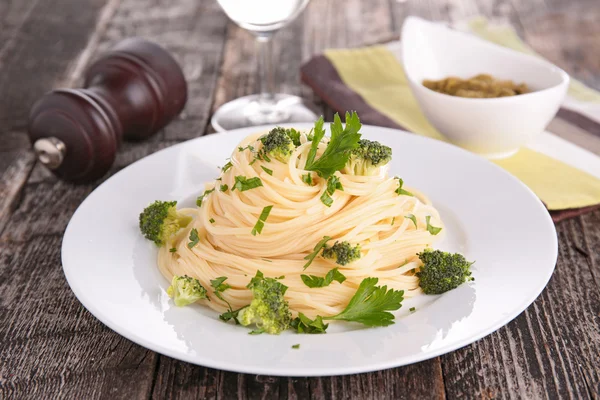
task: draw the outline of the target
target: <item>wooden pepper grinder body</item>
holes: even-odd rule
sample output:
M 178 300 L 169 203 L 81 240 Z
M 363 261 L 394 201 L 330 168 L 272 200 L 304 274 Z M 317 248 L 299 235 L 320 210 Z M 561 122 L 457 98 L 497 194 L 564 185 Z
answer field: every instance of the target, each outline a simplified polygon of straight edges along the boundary
M 123 41 L 91 65 L 86 72 L 84 88 L 76 89 L 57 89 L 43 96 L 32 108 L 29 119 L 29 135 L 39 160 L 61 178 L 75 182 L 88 182 L 99 178 L 106 173 L 114 161 L 117 149 L 122 139 L 141 140 L 157 132 L 182 111 L 187 99 L 187 87 L 182 71 L 174 59 L 158 45 L 138 38 L 131 38 Z

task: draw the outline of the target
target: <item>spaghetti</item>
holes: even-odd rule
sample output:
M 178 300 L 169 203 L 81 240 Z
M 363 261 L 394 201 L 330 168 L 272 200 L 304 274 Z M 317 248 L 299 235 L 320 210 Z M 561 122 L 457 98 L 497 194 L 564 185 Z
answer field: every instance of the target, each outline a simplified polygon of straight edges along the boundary
M 300 133 L 300 142 L 286 163 L 273 159 L 268 161 L 256 155 L 261 146 L 260 133 L 244 139 L 233 153 L 230 162 L 216 181 L 206 185 L 201 207 L 178 210 L 193 217 L 193 222 L 173 236 L 171 245 L 160 247 L 158 262 L 162 274 L 170 281 L 174 275 L 196 277 L 204 287 L 210 287 L 210 281 L 225 275 L 231 288 L 221 293 L 222 299 L 212 294 L 203 303 L 221 313 L 228 308 L 225 299 L 234 310 L 251 303 L 252 293 L 245 287 L 258 270 L 271 277 L 285 276 L 280 281 L 288 287 L 285 297 L 293 313 L 301 312 L 310 317 L 335 315 L 343 310 L 365 277 L 378 277 L 380 285 L 404 291 L 405 298 L 420 294 L 419 280 L 414 272 L 422 265 L 417 255 L 438 238 L 427 229 L 431 226 L 442 227 L 438 213 L 425 196 L 413 189 L 398 191 L 400 179 L 388 177 L 388 165 L 380 167 L 374 176 L 362 176 L 339 172 L 335 173 L 343 190 L 336 190 L 329 196 L 332 202 L 328 208 L 321 198 L 327 190 L 327 181 L 304 169 L 311 146 L 306 134 Z M 328 244 L 345 241 L 360 246 L 361 258 L 345 265 L 339 265 L 319 254 L 305 271 L 306 257 L 325 236 L 332 237 Z M 309 288 L 301 279 L 302 274 L 323 276 L 336 267 L 347 279 L 342 283 L 334 282 L 326 288 Z M 239 190 L 241 177 L 247 179 L 260 178 L 260 185 L 247 190 Z M 272 206 L 259 233 L 254 228 L 267 206 Z M 198 231 L 199 242 L 190 248 L 188 238 L 193 229 Z M 324 141 L 319 144 L 317 156 L 322 155 L 328 143 Z

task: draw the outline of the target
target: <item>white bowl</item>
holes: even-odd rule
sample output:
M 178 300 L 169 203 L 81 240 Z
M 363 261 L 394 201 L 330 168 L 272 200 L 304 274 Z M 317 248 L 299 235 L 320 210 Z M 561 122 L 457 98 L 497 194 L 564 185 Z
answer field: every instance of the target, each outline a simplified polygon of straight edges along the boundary
M 408 17 L 402 26 L 402 56 L 405 70 L 411 89 L 427 119 L 445 136 L 455 144 L 490 158 L 501 158 L 511 155 L 543 131 L 558 110 L 568 88 L 569 78 L 565 72 L 547 61 L 493 44 L 468 34 L 452 30 L 444 26 L 414 17 Z M 532 93 L 508 97 L 485 99 L 463 98 L 439 93 L 422 86 L 423 79 L 439 80 L 451 76 L 456 76 L 465 79 L 481 73 L 489 74 L 498 79 L 527 83 Z

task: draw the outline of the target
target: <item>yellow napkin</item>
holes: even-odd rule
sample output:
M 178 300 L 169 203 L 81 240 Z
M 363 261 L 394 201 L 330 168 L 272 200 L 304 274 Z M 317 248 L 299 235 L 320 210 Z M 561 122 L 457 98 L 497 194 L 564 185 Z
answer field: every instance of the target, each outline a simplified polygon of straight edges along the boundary
M 344 84 L 362 97 L 366 103 L 398 124 L 413 132 L 442 140 L 446 140 L 425 118 L 411 92 L 401 64 L 387 46 L 373 46 L 357 49 L 339 49 L 326 51 L 325 56 L 335 68 Z M 494 162 L 517 177 L 533 190 L 546 205 L 549 210 L 559 210 L 584 207 L 600 203 L 600 180 L 585 172 L 543 154 L 523 147 L 519 152 L 512 157 Z M 516 49 L 526 49 L 518 38 L 496 34 L 486 38 Z M 574 81 L 574 92 L 582 98 L 600 99 L 600 95 L 579 83 Z

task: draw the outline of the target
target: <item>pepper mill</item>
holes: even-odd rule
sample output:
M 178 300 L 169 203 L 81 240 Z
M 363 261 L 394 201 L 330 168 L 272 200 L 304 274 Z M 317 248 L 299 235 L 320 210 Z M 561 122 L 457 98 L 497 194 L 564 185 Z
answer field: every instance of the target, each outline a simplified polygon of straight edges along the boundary
M 30 139 L 39 161 L 62 179 L 74 182 L 89 182 L 99 178 L 107 172 L 114 161 L 117 149 L 123 138 L 134 140 L 147 138 L 162 128 L 181 112 L 187 100 L 187 87 L 181 68 L 168 52 L 156 44 L 139 38 L 131 38 L 121 42 L 91 65 L 86 71 L 84 88 L 72 89 L 56 89 L 46 94 L 34 104 L 30 112 L 28 129 Z

